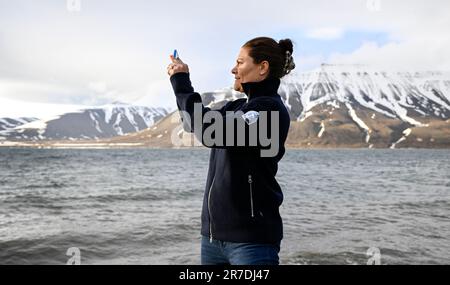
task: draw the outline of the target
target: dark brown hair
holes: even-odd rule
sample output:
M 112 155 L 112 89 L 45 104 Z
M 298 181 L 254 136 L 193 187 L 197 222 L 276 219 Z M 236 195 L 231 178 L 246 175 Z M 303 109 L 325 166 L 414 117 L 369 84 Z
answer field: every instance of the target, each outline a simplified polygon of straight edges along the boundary
M 258 37 L 249 41 L 242 46 L 244 48 L 249 48 L 249 54 L 253 59 L 255 64 L 259 64 L 263 61 L 269 61 L 269 73 L 268 77 L 276 78 L 280 78 L 287 74 L 296 67 L 292 57 L 293 49 L 293 42 L 289 39 L 282 39 L 277 43 L 274 39 L 267 37 Z

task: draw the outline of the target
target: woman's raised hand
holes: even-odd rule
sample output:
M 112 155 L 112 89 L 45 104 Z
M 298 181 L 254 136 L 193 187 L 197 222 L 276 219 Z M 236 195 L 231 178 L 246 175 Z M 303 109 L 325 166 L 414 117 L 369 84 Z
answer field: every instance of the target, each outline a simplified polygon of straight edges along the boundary
M 188 65 L 183 62 L 180 58 L 174 58 L 174 56 L 172 55 L 170 55 L 170 60 L 173 62 L 168 65 L 167 70 L 168 75 L 171 76 L 177 73 L 189 73 L 189 69 Z

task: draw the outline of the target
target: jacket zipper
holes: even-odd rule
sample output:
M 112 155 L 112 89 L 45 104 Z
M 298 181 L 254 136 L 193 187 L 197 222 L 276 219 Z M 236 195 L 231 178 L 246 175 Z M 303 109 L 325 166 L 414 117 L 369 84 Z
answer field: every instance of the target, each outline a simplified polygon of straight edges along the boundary
M 215 176 L 214 176 L 209 190 L 208 197 L 208 203 L 209 221 L 209 230 L 210 238 L 210 242 L 211 244 L 213 239 L 212 228 L 212 219 L 211 212 L 210 201 L 212 188 L 215 180 Z
M 254 210 L 253 199 L 252 182 L 252 176 L 250 175 L 248 175 L 248 179 L 250 194 L 250 199 L 251 213 L 251 217 L 254 218 Z

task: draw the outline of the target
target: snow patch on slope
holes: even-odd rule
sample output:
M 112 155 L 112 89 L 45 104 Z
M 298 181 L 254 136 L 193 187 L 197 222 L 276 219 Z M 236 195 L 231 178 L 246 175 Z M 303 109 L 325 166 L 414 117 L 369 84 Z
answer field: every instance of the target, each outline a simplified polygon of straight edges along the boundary
M 353 121 L 362 129 L 366 132 L 366 135 L 365 142 L 368 143 L 370 139 L 371 129 L 357 116 L 355 111 L 349 103 L 345 103 L 345 104 L 349 111 L 349 114 Z
M 412 130 L 409 128 L 407 129 L 406 129 L 402 132 L 403 134 L 403 136 L 390 146 L 391 149 L 395 149 L 396 145 L 405 140 L 406 140 L 406 138 L 410 135 Z
M 325 130 L 325 126 L 323 121 L 322 121 L 320 126 L 321 128 L 317 136 L 320 138 L 321 138 Z

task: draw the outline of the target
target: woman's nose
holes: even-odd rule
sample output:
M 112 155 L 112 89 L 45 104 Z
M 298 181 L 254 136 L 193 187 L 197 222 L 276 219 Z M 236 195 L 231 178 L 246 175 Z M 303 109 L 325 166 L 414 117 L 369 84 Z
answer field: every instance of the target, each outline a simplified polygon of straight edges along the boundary
M 236 74 L 236 67 L 233 67 L 233 69 L 231 71 L 232 74 Z

